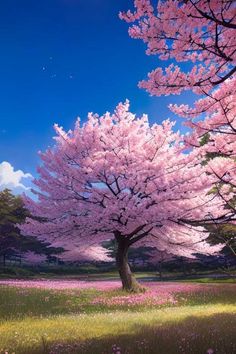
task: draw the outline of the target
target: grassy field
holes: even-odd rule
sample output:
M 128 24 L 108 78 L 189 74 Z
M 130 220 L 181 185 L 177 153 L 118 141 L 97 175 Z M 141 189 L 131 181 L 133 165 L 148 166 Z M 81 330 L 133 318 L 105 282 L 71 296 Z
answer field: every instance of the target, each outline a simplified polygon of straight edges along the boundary
M 180 353 L 193 354 L 231 354 L 236 353 L 236 308 L 235 304 L 236 284 L 228 284 L 150 283 L 147 292 L 139 295 L 125 294 L 118 288 L 119 284 L 111 281 L 86 283 L 81 281 L 76 288 L 75 282 L 60 282 L 47 281 L 44 288 L 44 282 L 35 283 L 31 282 L 18 284 L 0 284 L 0 353 L 31 354 L 47 353 L 54 354 L 79 353 L 94 354 L 176 354 Z

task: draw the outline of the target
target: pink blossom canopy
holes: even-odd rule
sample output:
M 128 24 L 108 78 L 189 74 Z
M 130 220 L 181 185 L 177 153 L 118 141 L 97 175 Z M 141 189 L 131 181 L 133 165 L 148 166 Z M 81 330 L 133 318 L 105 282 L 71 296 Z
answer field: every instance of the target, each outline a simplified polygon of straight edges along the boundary
M 213 253 L 220 250 L 221 246 L 210 246 L 205 240 L 207 235 L 202 227 L 193 226 L 194 221 L 208 218 L 208 214 L 217 219 L 226 212 L 221 207 L 221 200 L 207 193 L 211 185 L 211 181 L 195 152 L 183 153 L 182 136 L 172 131 L 173 123 L 167 120 L 160 125 L 155 124 L 151 126 L 146 115 L 139 118 L 129 112 L 129 104 L 127 100 L 124 104 L 119 104 L 113 114 L 107 113 L 100 117 L 96 114 L 89 113 L 87 122 L 81 126 L 79 118 L 74 130 L 67 133 L 56 125 L 56 145 L 40 155 L 44 165 L 37 170 L 41 177 L 33 181 L 37 188 L 34 192 L 38 198 L 37 202 L 25 197 L 25 202 L 32 215 L 21 228 L 23 233 L 47 239 L 53 242 L 78 247 L 83 252 L 91 247 L 94 253 L 94 246 L 114 237 L 114 233 L 118 231 L 124 237 L 129 238 L 131 244 L 151 246 L 163 251 L 189 257 L 196 253 Z

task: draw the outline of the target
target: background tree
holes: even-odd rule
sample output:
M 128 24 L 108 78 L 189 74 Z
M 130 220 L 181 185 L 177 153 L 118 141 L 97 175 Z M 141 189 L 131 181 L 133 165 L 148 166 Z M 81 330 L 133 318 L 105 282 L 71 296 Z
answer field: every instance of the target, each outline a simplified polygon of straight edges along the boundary
M 10 190 L 6 189 L 0 192 L 0 255 L 2 256 L 4 265 L 5 267 L 6 257 L 16 253 L 17 250 L 19 249 L 20 239 L 21 236 L 19 230 L 16 226 L 17 223 L 21 223 L 26 218 L 27 212 L 23 205 L 22 200 L 18 197 L 16 197 L 10 193 Z
M 56 240 L 68 245 L 76 245 L 81 251 L 95 245 L 100 245 L 106 240 L 115 239 L 117 246 L 116 261 L 124 289 L 137 291 L 138 285 L 131 272 L 128 262 L 128 251 L 131 246 L 155 247 L 161 251 L 165 251 L 187 257 L 194 257 L 194 253 L 214 253 L 222 248 L 218 245 L 211 247 L 205 240 L 207 236 L 202 227 L 190 225 L 199 218 L 208 220 L 209 212 L 216 220 L 223 215 L 227 216 L 228 211 L 221 209 L 222 201 L 216 196 L 205 193 L 211 187 L 211 179 L 205 174 L 205 169 L 195 152 L 183 153 L 182 136 L 172 131 L 173 123 L 167 120 L 160 125 L 155 124 L 150 127 L 146 114 L 138 119 L 129 110 L 129 102 L 117 106 L 114 114 L 107 113 L 100 117 L 95 114 L 89 114 L 87 123 L 81 126 L 78 119 L 74 130 L 67 133 L 56 125 L 56 145 L 40 155 L 44 165 L 38 168 L 40 178 L 34 181 L 39 191 L 33 191 L 38 197 L 38 202 L 26 197 L 25 202 L 32 216 L 26 219 L 26 223 L 20 228 L 24 234 L 45 238 L 51 242 Z
M 216 224 L 214 225 L 208 225 L 208 230 L 210 233 L 210 241 L 214 244 L 219 243 L 224 244 L 227 249 L 230 253 L 231 255 L 236 256 L 236 225 L 230 224 L 220 225 Z
M 0 194 L 0 255 L 3 260 L 3 264 L 5 267 L 6 260 L 11 258 L 18 259 L 20 263 L 23 256 L 29 252 L 31 252 L 31 254 L 46 255 L 47 258 L 62 252 L 62 249 L 53 247 L 47 242 L 43 242 L 34 237 L 30 236 L 25 236 L 21 235 L 20 231 L 17 225 L 23 223 L 26 217 L 29 213 L 25 207 L 22 199 L 20 196 L 16 196 L 11 193 L 9 189 L 4 189 Z
M 131 248 L 129 251 L 129 263 L 131 267 L 136 269 L 147 266 L 149 263 L 151 259 L 150 251 L 154 250 L 150 247 L 147 247 L 143 246 L 144 247 L 139 247 Z M 103 243 L 103 247 L 106 248 L 111 259 L 115 259 L 116 258 L 117 248 L 117 243 L 115 239 L 110 239 L 112 240 L 106 241 Z
M 150 254 L 152 256 L 151 259 L 152 264 L 154 264 L 157 268 L 158 273 L 161 280 L 163 279 L 163 268 L 165 264 L 172 261 L 177 260 L 177 257 L 170 253 L 170 254 L 165 251 L 157 251 Z

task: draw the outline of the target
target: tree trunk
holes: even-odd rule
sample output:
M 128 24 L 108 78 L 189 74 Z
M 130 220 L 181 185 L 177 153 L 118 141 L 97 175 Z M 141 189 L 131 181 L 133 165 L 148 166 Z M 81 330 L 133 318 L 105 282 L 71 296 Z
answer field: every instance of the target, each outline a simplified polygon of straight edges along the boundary
M 159 275 L 161 281 L 163 279 L 162 266 L 162 262 L 159 262 Z
M 118 244 L 118 248 L 116 258 L 116 262 L 122 283 L 123 290 L 125 290 L 131 292 L 140 292 L 145 290 L 137 281 L 131 271 L 128 261 L 128 250 L 129 246 L 126 240 L 117 240 Z

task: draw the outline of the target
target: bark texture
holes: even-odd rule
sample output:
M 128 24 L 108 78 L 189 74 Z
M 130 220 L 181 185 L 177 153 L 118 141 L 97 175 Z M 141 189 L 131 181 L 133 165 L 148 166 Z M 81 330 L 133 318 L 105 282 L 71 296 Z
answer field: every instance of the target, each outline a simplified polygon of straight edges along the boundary
M 119 273 L 122 283 L 123 290 L 125 290 L 131 292 L 139 292 L 144 291 L 144 289 L 137 281 L 131 271 L 128 261 L 128 255 L 129 243 L 125 240 L 119 240 L 118 243 L 118 247 L 116 259 L 116 262 Z

